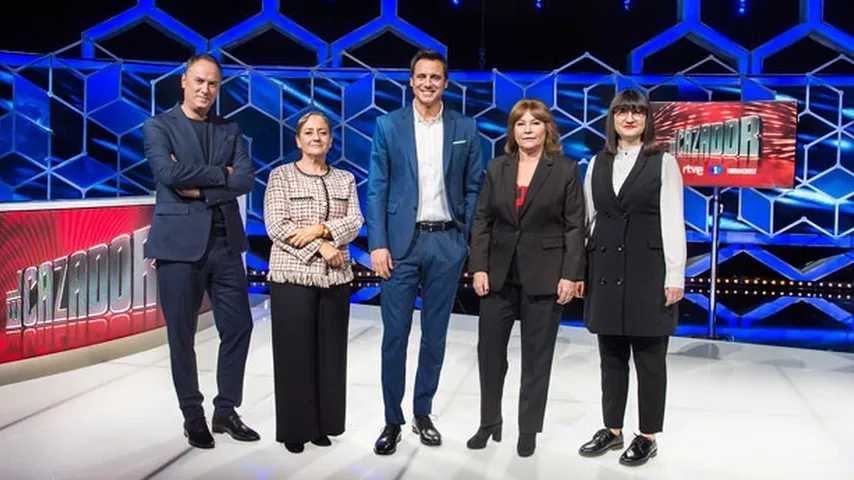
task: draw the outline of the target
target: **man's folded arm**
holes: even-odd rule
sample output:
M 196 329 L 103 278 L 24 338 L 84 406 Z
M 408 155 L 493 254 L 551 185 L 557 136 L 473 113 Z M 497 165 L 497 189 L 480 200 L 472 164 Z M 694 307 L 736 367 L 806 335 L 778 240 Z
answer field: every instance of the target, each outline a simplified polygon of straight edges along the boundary
M 226 186 L 226 173 L 222 168 L 195 163 L 175 161 L 172 156 L 172 152 L 169 146 L 170 142 L 163 126 L 155 119 L 148 119 L 143 126 L 144 140 L 144 152 L 156 181 L 168 187 L 178 189 Z
M 234 157 L 232 164 L 232 171 L 227 176 L 225 185 L 221 187 L 208 187 L 202 189 L 202 195 L 208 205 L 212 206 L 228 202 L 251 191 L 254 185 L 254 171 L 251 160 L 246 150 L 242 135 L 238 128 L 235 136 Z

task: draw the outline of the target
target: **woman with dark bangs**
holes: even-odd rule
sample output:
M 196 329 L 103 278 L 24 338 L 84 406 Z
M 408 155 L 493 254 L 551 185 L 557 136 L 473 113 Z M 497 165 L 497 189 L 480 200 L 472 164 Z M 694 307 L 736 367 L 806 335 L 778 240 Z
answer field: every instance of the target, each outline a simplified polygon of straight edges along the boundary
M 677 302 L 683 297 L 686 256 L 682 179 L 678 164 L 674 156 L 655 149 L 655 128 L 648 99 L 636 90 L 623 90 L 611 101 L 607 121 L 606 147 L 590 161 L 585 180 L 585 192 L 589 237 L 587 243 L 588 268 L 584 318 L 589 331 L 598 335 L 604 427 L 578 449 L 582 456 L 596 456 L 624 447 L 622 431 L 629 381 L 629 357 L 633 356 L 637 374 L 640 432 L 621 456 L 619 463 L 630 466 L 641 465 L 657 454 L 656 433 L 662 431 L 666 397 L 666 358 L 669 336 L 674 333 L 678 317 Z
M 510 333 L 516 318 L 521 320 L 522 373 L 519 403 L 519 435 L 517 453 L 526 458 L 534 453 L 536 436 L 542 429 L 555 343 L 563 306 L 580 293 L 584 272 L 584 203 L 577 165 L 563 156 L 558 130 L 552 115 L 540 100 L 524 99 L 516 103 L 508 117 L 506 154 L 493 159 L 489 165 L 476 210 L 472 233 L 469 271 L 474 272 L 473 287 L 481 299 L 478 341 L 478 360 L 481 392 L 480 429 L 466 444 L 471 450 L 484 448 L 490 436 L 500 442 L 502 425 L 501 403 L 504 381 L 508 366 L 507 351 Z

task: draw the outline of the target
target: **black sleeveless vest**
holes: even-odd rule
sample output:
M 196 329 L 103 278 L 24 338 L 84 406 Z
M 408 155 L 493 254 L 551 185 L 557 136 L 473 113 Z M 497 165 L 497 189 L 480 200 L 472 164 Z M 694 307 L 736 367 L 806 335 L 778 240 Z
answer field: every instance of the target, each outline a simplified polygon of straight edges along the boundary
M 647 155 L 640 153 L 633 168 L 618 193 L 614 193 L 612 180 L 614 156 L 603 151 L 596 156 L 591 184 L 593 201 L 596 212 L 595 225 L 587 246 L 588 256 L 587 292 L 584 311 L 585 323 L 592 333 L 608 335 L 653 336 L 671 335 L 675 330 L 678 315 L 677 306 L 665 307 L 664 291 L 665 269 L 661 228 L 660 201 L 662 153 Z

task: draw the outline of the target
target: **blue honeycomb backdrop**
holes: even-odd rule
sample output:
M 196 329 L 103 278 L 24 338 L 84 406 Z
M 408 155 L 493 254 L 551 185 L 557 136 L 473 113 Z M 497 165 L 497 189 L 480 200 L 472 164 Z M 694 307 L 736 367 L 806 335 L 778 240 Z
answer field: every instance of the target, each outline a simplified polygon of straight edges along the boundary
M 261 0 L 260 12 L 212 38 L 205 38 L 156 6 L 155 0 L 139 0 L 136 6 L 82 33 L 80 41 L 48 55 L 0 53 L 0 201 L 16 201 L 149 195 L 154 185 L 143 154 L 141 125 L 147 117 L 172 107 L 178 98 L 182 65 L 121 59 L 99 44 L 144 22 L 196 52 L 212 52 L 224 62 L 224 79 L 217 108 L 220 115 L 236 120 L 243 129 L 257 173 L 257 184 L 248 201 L 249 234 L 263 235 L 263 195 L 270 169 L 298 158 L 293 139 L 295 120 L 308 109 L 322 109 L 334 122 L 334 147 L 329 156 L 333 164 L 355 173 L 364 199 L 370 147 L 375 118 L 410 101 L 406 69 L 375 69 L 349 53 L 389 31 L 411 44 L 448 52 L 446 46 L 398 16 L 398 0 L 380 0 L 380 15 L 330 44 L 281 13 L 278 0 Z M 800 22 L 751 51 L 700 21 L 701 0 L 678 0 L 677 23 L 629 52 L 628 71 L 623 73 L 587 53 L 550 72 L 452 72 L 446 103 L 477 119 L 486 160 L 503 148 L 505 117 L 516 100 L 525 96 L 543 99 L 556 113 L 566 153 L 583 167 L 602 145 L 607 104 L 616 90 L 630 86 L 645 90 L 654 100 L 724 100 L 791 99 L 798 101 L 798 129 L 796 187 L 790 190 L 727 189 L 723 191 L 722 263 L 746 254 L 790 281 L 819 282 L 850 271 L 854 260 L 854 212 L 851 207 L 854 184 L 853 36 L 824 21 L 824 0 L 800 0 Z M 316 68 L 247 65 L 226 50 L 273 29 L 317 55 Z M 721 304 L 718 318 L 726 324 L 748 326 L 796 303 L 809 304 L 852 336 L 851 305 L 824 298 L 784 296 L 739 313 Z M 839 53 L 835 59 L 813 70 L 792 75 L 765 75 L 764 60 L 807 37 Z M 707 50 L 710 56 L 671 75 L 653 75 L 644 71 L 644 60 L 685 38 Z M 685 188 L 686 222 L 691 243 L 709 241 L 711 192 L 707 189 Z M 823 254 L 803 266 L 771 251 L 777 246 L 818 247 Z M 689 260 L 688 277 L 700 277 L 710 269 L 709 254 L 700 254 Z M 708 296 L 691 292 L 687 298 L 701 308 L 708 308 Z M 250 265 L 258 269 L 266 268 L 260 256 L 250 255 Z M 367 255 L 354 246 L 355 259 L 367 265 Z M 377 294 L 375 289 L 364 289 L 361 299 Z

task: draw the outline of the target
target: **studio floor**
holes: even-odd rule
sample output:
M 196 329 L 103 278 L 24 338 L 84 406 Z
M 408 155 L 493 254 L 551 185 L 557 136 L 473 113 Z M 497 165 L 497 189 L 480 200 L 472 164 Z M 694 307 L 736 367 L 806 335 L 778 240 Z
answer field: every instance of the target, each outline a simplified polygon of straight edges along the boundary
M 441 447 L 424 447 L 407 427 L 396 455 L 380 458 L 371 447 L 383 424 L 383 409 L 380 382 L 380 345 L 382 329 L 377 306 L 353 305 L 350 326 L 346 432 L 325 449 L 308 444 L 303 454 L 290 454 L 275 439 L 270 317 L 266 300 L 252 308 L 256 324 L 248 361 L 242 418 L 262 434 L 261 442 L 246 444 L 216 434 L 216 449 L 206 451 L 187 446 L 169 372 L 168 348 L 163 346 L 75 370 L 0 387 L 0 479 L 86 478 L 123 479 L 160 478 L 270 479 L 279 478 L 334 479 L 637 479 L 854 479 L 851 433 L 854 421 L 854 354 L 675 338 L 670 343 L 668 404 L 665 431 L 659 437 L 659 455 L 643 467 L 629 468 L 618 464 L 619 451 L 594 459 L 581 458 L 575 451 L 601 425 L 598 356 L 594 337 L 579 327 L 561 327 L 555 356 L 545 426 L 534 457 L 520 459 L 515 452 L 520 355 L 518 325 L 511 340 L 510 365 L 504 397 L 504 440 L 479 451 L 467 450 L 464 442 L 478 427 L 479 392 L 476 353 L 476 317 L 456 315 L 452 318 L 442 378 L 434 404 L 434 420 L 445 440 Z M 207 414 L 212 412 L 210 401 L 215 394 L 216 330 L 209 327 L 198 334 L 196 347 Z M 420 331 L 415 324 L 410 341 L 407 391 L 411 395 Z M 626 416 L 626 432 L 637 430 L 637 404 L 631 397 Z M 403 411 L 411 415 L 411 396 L 406 395 Z

